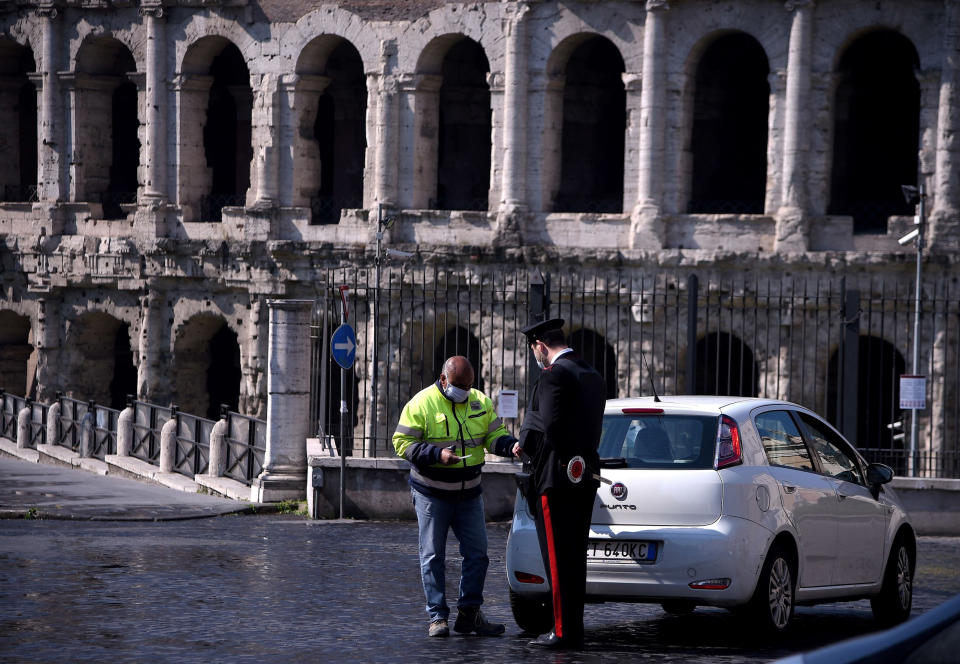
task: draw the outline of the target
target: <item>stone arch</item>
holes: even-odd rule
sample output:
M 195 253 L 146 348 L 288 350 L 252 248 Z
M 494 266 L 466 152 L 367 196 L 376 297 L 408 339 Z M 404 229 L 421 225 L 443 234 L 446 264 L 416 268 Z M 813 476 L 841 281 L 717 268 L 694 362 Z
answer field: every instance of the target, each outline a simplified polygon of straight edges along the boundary
M 71 93 L 72 101 L 70 110 L 75 131 L 70 183 L 72 200 L 99 204 L 104 219 L 123 219 L 131 209 L 124 210 L 122 206 L 136 204 L 140 150 L 137 87 L 129 75 L 137 70 L 133 54 L 125 44 L 113 36 L 91 34 L 86 37 L 78 48 L 74 63 L 74 78 Z
M 611 344 L 607 342 L 604 336 L 588 328 L 582 328 L 572 332 L 568 336 L 568 343 L 581 357 L 603 375 L 607 399 L 617 398 L 618 394 L 616 354 Z
M 366 78 L 360 53 L 352 43 L 336 35 L 320 35 L 305 46 L 296 63 L 296 82 L 289 94 L 293 95 L 295 114 L 293 181 L 293 203 L 301 206 L 310 205 L 312 223 L 338 223 L 342 209 L 363 207 L 363 180 L 366 149 L 366 121 L 367 97 Z
M 416 131 L 414 207 L 448 209 L 487 210 L 489 205 L 491 150 L 491 120 L 490 89 L 486 78 L 490 71 L 489 59 L 480 43 L 462 34 L 447 34 L 434 38 L 421 52 L 416 68 L 417 80 L 415 95 Z
M 124 408 L 126 394 L 137 394 L 137 372 L 134 366 L 129 323 L 100 310 L 82 314 L 69 323 L 67 333 L 67 347 L 71 349 L 72 359 L 65 382 L 71 393 L 80 399 L 89 400 L 117 409 Z
M 578 33 L 567 38 L 559 44 L 548 59 L 546 72 L 552 81 L 545 99 L 545 116 L 560 118 L 558 135 L 545 138 L 545 167 L 546 187 L 552 211 L 619 213 L 623 211 L 624 187 L 624 154 L 626 123 L 626 95 L 622 75 L 625 71 L 624 59 L 619 49 L 606 37 L 592 33 Z
M 237 333 L 232 330 L 222 316 L 211 313 L 201 313 L 193 316 L 181 325 L 175 338 L 173 357 L 175 402 L 183 411 L 211 419 L 219 419 L 220 405 L 225 403 L 231 410 L 238 411 L 241 386 L 241 367 L 240 348 Z
M 448 328 L 444 334 L 437 340 L 432 358 L 432 365 L 428 371 L 425 366 L 425 374 L 435 380 L 440 376 L 445 360 L 451 356 L 460 355 L 467 357 L 474 369 L 475 375 L 475 381 L 474 386 L 481 391 L 484 391 L 485 382 L 483 378 L 482 358 L 480 340 L 467 328 L 458 325 Z
M 30 339 L 31 331 L 31 322 L 29 317 L 20 315 L 13 311 L 7 310 L 0 310 L 0 388 L 11 394 L 18 396 L 25 396 L 30 393 L 30 359 L 35 350 Z
M 698 339 L 695 350 L 697 371 L 694 382 L 693 394 L 743 396 L 756 397 L 759 393 L 759 372 L 753 351 L 743 340 L 733 334 L 721 331 L 710 333 Z
M 858 341 L 857 408 L 856 412 L 857 428 L 855 439 L 851 440 L 858 448 L 871 451 L 870 459 L 887 463 L 899 474 L 906 473 L 906 458 L 902 453 L 904 446 L 902 441 L 893 441 L 893 431 L 886 426 L 900 417 L 899 402 L 899 376 L 905 373 L 906 363 L 904 357 L 893 344 L 878 336 L 872 335 L 860 335 Z M 839 428 L 839 398 L 840 380 L 839 376 L 840 348 L 830 355 L 827 373 L 827 403 L 826 414 L 829 421 Z
M 886 233 L 888 217 L 895 215 L 912 215 L 914 211 L 901 194 L 901 184 L 917 184 L 919 166 L 921 90 L 916 75 L 920 62 L 916 47 L 906 36 L 892 29 L 878 28 L 859 34 L 843 49 L 835 68 L 835 87 L 833 103 L 833 143 L 828 214 L 853 216 L 853 233 Z
M 184 55 L 178 89 L 180 101 L 178 105 L 178 201 L 184 211 L 184 220 L 221 221 L 224 206 L 244 206 L 250 182 L 252 154 L 252 118 L 253 100 L 248 65 L 240 49 L 231 41 L 221 36 L 206 36 L 191 44 Z
M 712 36 L 699 52 L 692 72 L 693 100 L 689 149 L 691 166 L 689 199 L 687 208 L 690 213 L 727 214 L 763 214 L 767 176 L 767 148 L 770 86 L 768 80 L 770 68 L 766 53 L 757 39 L 742 31 L 725 31 Z
M 29 77 L 36 72 L 36 63 L 32 49 L 9 38 L 0 38 L 0 154 L 4 155 L 0 163 L 0 201 L 12 201 L 25 202 L 36 200 L 38 167 L 37 146 L 38 108 L 36 87 Z

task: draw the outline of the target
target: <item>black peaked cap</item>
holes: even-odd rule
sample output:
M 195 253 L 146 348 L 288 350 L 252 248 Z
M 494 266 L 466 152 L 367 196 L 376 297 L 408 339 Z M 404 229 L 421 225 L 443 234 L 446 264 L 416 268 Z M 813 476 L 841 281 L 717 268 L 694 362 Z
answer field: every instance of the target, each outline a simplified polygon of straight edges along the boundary
M 528 343 L 532 343 L 540 339 L 543 334 L 552 330 L 558 330 L 562 328 L 564 323 L 564 319 L 557 318 L 546 320 L 533 323 L 521 329 L 521 333 L 527 337 Z

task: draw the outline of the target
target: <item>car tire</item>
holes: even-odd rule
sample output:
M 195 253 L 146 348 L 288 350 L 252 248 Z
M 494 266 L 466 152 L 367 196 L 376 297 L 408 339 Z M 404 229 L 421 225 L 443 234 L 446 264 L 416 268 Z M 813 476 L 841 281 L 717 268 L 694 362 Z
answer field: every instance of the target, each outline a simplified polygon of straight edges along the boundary
M 879 594 L 871 599 L 871 606 L 875 619 L 886 627 L 903 622 L 909 617 L 912 607 L 913 590 L 912 585 L 915 566 L 911 549 L 905 537 L 899 537 L 894 541 L 884 574 L 881 590 Z
M 554 625 L 551 602 L 541 599 L 526 597 L 510 589 L 509 594 L 510 606 L 516 623 L 523 631 L 533 634 L 543 634 L 550 631 Z
M 686 600 L 669 600 L 661 603 L 662 609 L 668 614 L 676 616 L 689 615 L 695 610 L 696 606 L 694 602 Z
M 764 629 L 770 633 L 779 634 L 786 631 L 794 614 L 796 591 L 796 567 L 792 558 L 784 547 L 776 546 L 770 550 L 761 570 L 756 589 L 749 608 Z

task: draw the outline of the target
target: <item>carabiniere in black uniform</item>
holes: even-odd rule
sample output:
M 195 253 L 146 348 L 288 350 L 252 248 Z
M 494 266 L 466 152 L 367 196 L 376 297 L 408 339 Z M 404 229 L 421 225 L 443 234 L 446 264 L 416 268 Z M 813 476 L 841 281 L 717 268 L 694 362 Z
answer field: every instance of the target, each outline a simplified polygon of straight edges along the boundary
M 520 435 L 520 444 L 532 467 L 530 502 L 534 510 L 544 563 L 550 582 L 553 604 L 554 632 L 536 640 L 533 644 L 551 647 L 581 647 L 584 635 L 583 618 L 586 575 L 586 550 L 593 506 L 599 483 L 591 475 L 599 472 L 598 447 L 601 435 L 605 396 L 604 379 L 594 368 L 567 348 L 540 373 Z M 552 319 L 525 328 L 523 332 L 531 344 L 542 339 L 538 336 L 548 330 L 560 330 L 563 319 Z M 568 462 L 578 455 L 586 461 L 585 473 L 579 482 L 572 481 L 567 474 Z

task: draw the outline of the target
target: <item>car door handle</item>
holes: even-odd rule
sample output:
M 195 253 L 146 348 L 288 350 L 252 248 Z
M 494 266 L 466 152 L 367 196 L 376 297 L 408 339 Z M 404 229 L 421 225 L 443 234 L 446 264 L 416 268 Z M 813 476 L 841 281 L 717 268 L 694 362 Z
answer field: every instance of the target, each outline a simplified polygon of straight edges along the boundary
M 782 486 L 784 490 L 784 492 L 790 494 L 795 493 L 796 489 L 796 487 L 791 485 L 783 484 Z
M 837 494 L 840 501 L 841 501 L 845 500 L 848 496 L 844 494 L 838 492 L 838 494 Z

